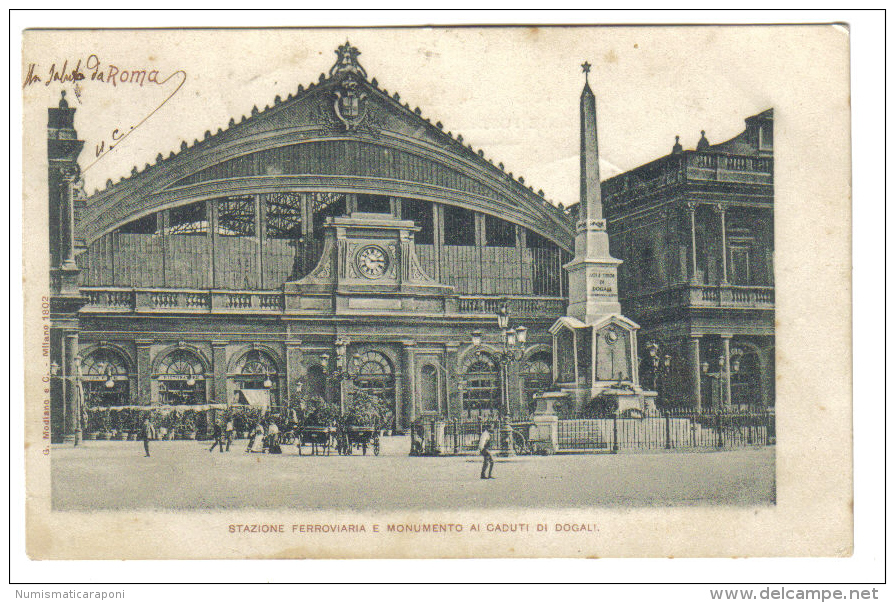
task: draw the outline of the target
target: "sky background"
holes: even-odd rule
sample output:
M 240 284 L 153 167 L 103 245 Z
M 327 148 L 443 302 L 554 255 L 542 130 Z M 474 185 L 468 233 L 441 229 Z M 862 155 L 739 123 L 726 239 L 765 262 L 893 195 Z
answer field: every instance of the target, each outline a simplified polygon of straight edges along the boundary
M 589 82 L 597 95 L 601 175 L 605 179 L 669 153 L 678 133 L 684 148 L 694 148 L 703 128 L 713 144 L 742 132 L 744 118 L 779 104 L 789 87 L 802 86 L 799 98 L 811 97 L 805 87 L 824 83 L 804 81 L 804 62 L 822 61 L 831 41 L 846 35 L 827 25 L 820 36 L 816 27 L 677 27 L 387 29 L 243 30 L 25 32 L 23 74 L 33 62 L 36 74 L 46 74 L 52 63 L 75 62 L 96 53 L 104 70 L 112 63 L 120 69 L 158 69 L 162 77 L 181 69 L 188 75 L 182 89 L 119 146 L 85 171 L 88 192 L 143 166 L 197 138 L 263 106 L 317 80 L 335 62 L 335 48 L 348 40 L 362 51 L 359 59 L 370 77 L 427 116 L 480 150 L 554 202 L 573 203 L 578 201 L 579 97 L 584 79 L 580 65 L 586 60 L 593 64 Z M 79 103 L 69 84 L 32 85 L 25 88 L 26 132 L 43 131 L 47 106 L 58 103 L 60 89 L 67 89 L 72 106 L 77 106 L 76 127 L 85 147 L 80 159 L 83 168 L 95 160 L 97 144 L 110 141 L 112 130 L 137 123 L 171 92 L 179 76 L 164 86 L 82 82 Z

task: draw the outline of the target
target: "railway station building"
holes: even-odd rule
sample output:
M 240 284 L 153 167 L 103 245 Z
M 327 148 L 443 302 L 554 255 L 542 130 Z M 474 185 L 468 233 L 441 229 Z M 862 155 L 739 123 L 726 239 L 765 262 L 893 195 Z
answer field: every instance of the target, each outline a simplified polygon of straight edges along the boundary
M 563 266 L 573 258 L 576 212 L 547 202 L 545 195 L 410 106 L 367 75 L 358 58 L 359 50 L 345 43 L 328 75 L 197 140 L 89 196 L 80 189 L 75 109 L 63 99 L 48 114 L 51 293 L 51 361 L 59 376 L 52 388 L 53 435 L 58 439 L 75 431 L 78 393 L 69 377 L 79 372 L 84 404 L 114 405 L 258 403 L 280 408 L 301 396 L 333 396 L 347 389 L 373 393 L 393 408 L 393 428 L 402 430 L 419 417 L 492 417 L 505 401 L 511 415 L 528 414 L 534 394 L 549 389 L 556 379 L 549 328 L 567 310 L 568 282 Z M 656 340 L 684 371 L 672 394 L 682 404 L 702 403 L 705 392 L 689 381 L 703 361 L 740 351 L 740 366 L 749 365 L 749 395 L 773 405 L 772 115 L 764 113 L 749 120 L 743 138 L 693 151 L 680 151 L 602 184 L 613 256 L 623 260 L 619 285 L 623 311 L 642 326 L 641 342 Z M 505 305 L 511 325 L 529 328 L 521 359 L 502 368 L 499 357 L 504 338 L 495 316 Z M 482 346 L 472 347 L 472 332 L 482 331 Z M 729 385 L 736 392 L 747 391 L 738 381 Z

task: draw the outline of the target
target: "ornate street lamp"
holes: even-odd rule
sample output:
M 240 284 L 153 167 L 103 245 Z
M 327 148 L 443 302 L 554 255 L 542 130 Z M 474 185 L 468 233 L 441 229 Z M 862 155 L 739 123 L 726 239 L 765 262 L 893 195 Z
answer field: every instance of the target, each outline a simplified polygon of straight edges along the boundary
M 336 356 L 331 356 L 326 353 L 320 355 L 323 365 L 324 374 L 332 381 L 338 383 L 339 389 L 339 402 L 340 412 L 344 414 L 345 410 L 343 391 L 344 381 L 355 379 L 361 362 L 361 355 L 355 352 L 351 357 L 350 363 L 346 361 L 348 341 L 344 339 L 338 339 L 336 342 Z M 329 369 L 329 364 L 330 358 L 333 358 L 335 365 L 333 369 Z
M 507 456 L 515 455 L 512 438 L 512 431 L 509 424 L 510 411 L 509 404 L 509 366 L 514 362 L 518 362 L 524 357 L 525 345 L 527 338 L 527 327 L 519 326 L 515 329 L 509 328 L 510 317 L 506 301 L 500 307 L 497 313 L 498 328 L 503 332 L 503 341 L 502 350 L 495 355 L 500 366 L 501 378 L 502 401 L 499 407 L 499 413 L 502 419 L 501 424 L 501 439 L 506 444 Z M 479 329 L 472 332 L 472 344 L 474 348 L 480 348 L 482 344 L 482 333 Z M 482 353 L 477 349 L 476 356 Z
M 733 356 L 731 359 L 729 374 L 726 370 L 726 362 L 723 355 L 718 358 L 718 372 L 709 372 L 710 365 L 708 361 L 703 361 L 701 364 L 702 373 L 706 376 L 719 384 L 721 406 L 729 405 L 732 401 L 726 399 L 726 386 L 725 379 L 731 375 L 739 372 L 740 364 L 738 356 Z
M 114 389 L 115 383 L 113 377 L 113 372 L 111 364 L 107 364 L 105 371 L 106 380 L 104 384 L 107 389 Z

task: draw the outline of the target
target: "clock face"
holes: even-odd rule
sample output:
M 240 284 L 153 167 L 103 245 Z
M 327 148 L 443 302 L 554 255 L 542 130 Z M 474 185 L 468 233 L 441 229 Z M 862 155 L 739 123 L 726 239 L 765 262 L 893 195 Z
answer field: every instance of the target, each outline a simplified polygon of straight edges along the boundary
M 381 248 L 377 246 L 367 246 L 358 253 L 356 262 L 359 272 L 364 276 L 371 279 L 378 278 L 384 275 L 389 265 L 389 261 L 387 253 Z

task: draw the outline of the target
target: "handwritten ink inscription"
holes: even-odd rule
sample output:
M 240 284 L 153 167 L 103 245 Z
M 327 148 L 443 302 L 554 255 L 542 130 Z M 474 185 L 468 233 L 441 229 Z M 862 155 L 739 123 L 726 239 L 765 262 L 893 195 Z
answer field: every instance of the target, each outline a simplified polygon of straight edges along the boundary
M 115 87 L 126 84 L 143 87 L 149 84 L 164 85 L 171 77 L 183 71 L 177 71 L 164 77 L 159 70 L 145 67 L 123 67 L 110 63 L 106 65 L 102 63 L 97 55 L 92 54 L 85 60 L 79 59 L 71 64 L 67 59 L 60 63 L 53 62 L 45 72 L 35 63 L 29 63 L 22 89 L 41 83 L 46 87 L 54 83 L 75 83 L 86 81 L 110 84 Z
M 133 125 L 115 127 L 110 132 L 109 136 L 95 145 L 95 160 L 81 171 L 85 172 L 103 157 L 110 152 L 161 108 L 179 91 L 186 81 L 187 75 L 185 71 L 179 69 L 167 75 L 155 68 L 144 66 L 120 66 L 112 63 L 104 64 L 96 54 L 91 54 L 85 60 L 53 62 L 47 70 L 34 63 L 29 63 L 23 86 L 23 90 L 41 83 L 46 86 L 53 84 L 72 84 L 78 102 L 82 103 L 83 86 L 93 83 L 115 87 L 124 86 L 131 86 L 137 89 L 147 89 L 165 86 L 172 78 L 177 83 L 176 87 L 157 105 L 147 114 L 140 119 L 135 119 Z

